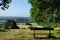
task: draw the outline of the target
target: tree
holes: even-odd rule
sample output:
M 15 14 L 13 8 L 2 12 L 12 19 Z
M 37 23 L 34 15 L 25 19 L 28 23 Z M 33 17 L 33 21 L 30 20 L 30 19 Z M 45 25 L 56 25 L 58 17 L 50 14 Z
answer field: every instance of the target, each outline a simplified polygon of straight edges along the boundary
M 60 4 L 59 5 L 60 1 L 58 0 L 28 0 L 32 7 L 31 10 L 30 9 L 32 19 L 35 20 L 36 23 L 43 26 L 43 25 L 46 26 L 44 25 L 51 26 L 52 23 L 56 25 L 55 23 L 60 23 L 60 8 L 59 10 Z
M 60 25 L 60 0 L 28 0 L 28 1 L 31 5 L 32 6 L 30 11 L 32 19 L 38 24 L 44 26 L 44 27 L 48 27 L 49 28 L 54 26 L 55 28 L 58 22 Z M 51 33 L 50 29 L 49 32 Z M 51 25 L 54 24 L 53 26 Z M 59 27 L 60 27 L 60 26 L 59 25 Z
M 19 28 L 14 20 L 11 20 L 11 25 L 10 23 L 11 29 L 19 29 Z
M 0 3 L 1 9 L 6 10 L 4 9 L 8 9 L 9 5 L 11 2 L 11 0 L 0 0 Z
M 8 29 L 19 29 L 19 28 L 14 20 L 7 20 L 7 21 L 4 26 L 6 26 L 3 28 Z
M 9 29 L 11 21 L 12 20 L 7 20 L 4 24 L 5 28 L 4 26 L 5 29 Z

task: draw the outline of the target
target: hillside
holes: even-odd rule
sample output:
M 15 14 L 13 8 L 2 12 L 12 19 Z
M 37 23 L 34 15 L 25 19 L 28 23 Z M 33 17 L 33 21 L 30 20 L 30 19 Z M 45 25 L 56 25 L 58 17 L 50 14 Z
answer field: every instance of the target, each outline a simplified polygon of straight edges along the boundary
M 19 22 L 20 23 L 21 22 L 26 23 L 24 22 L 28 23 L 26 22 L 32 22 L 32 19 L 29 17 L 6 17 L 0 16 L 0 20 L 14 20 L 18 23 Z

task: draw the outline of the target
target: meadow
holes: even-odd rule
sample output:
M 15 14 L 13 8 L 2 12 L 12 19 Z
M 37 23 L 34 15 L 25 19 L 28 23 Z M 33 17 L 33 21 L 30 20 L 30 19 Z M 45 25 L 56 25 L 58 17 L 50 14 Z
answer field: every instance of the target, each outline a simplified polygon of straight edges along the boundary
M 0 40 L 49 40 L 47 39 L 35 39 L 33 35 L 33 32 L 35 32 L 29 29 L 10 29 L 10 31 L 4 32 L 0 32 Z M 60 34 L 56 32 L 59 32 L 57 31 L 51 31 L 54 32 L 55 37 L 56 36 L 60 36 Z M 40 31 L 36 31 L 36 35 L 37 33 L 38 35 L 42 32 L 46 32 L 44 31 L 40 30 L 42 31 L 38 30 Z M 52 40 L 56 40 L 54 39 L 49 39 Z M 55 28 L 55 30 L 56 30 L 56 29 Z
M 31 35 L 30 29 L 11 29 L 10 31 L 6 32 L 0 32 L 0 40 L 34 40 L 33 37 L 33 35 Z

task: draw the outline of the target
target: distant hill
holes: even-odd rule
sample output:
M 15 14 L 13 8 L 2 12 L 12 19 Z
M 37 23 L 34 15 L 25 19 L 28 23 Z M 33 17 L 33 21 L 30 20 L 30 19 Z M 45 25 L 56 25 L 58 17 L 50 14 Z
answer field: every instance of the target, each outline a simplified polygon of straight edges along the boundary
M 29 23 L 33 21 L 32 20 L 30 17 L 6 17 L 0 16 L 0 20 L 14 20 L 19 23 L 22 23 L 20 22 L 24 23 L 28 23 L 29 21 Z

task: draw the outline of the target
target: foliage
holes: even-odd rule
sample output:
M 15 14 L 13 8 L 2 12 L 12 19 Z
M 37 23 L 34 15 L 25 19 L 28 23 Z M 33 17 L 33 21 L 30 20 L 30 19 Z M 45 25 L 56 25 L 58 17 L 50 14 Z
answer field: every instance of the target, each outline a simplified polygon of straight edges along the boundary
M 0 29 L 0 32 L 8 32 L 6 30 L 2 29 Z
M 13 20 L 7 20 L 6 24 L 5 22 L 5 27 L 3 28 L 8 29 L 19 29 L 19 27 L 17 26 L 15 21 Z
M 19 29 L 19 28 L 14 20 L 11 20 L 11 21 L 10 25 L 12 29 Z
M 1 9 L 5 10 L 5 8 L 8 9 L 9 5 L 10 2 L 11 4 L 11 0 L 0 0 L 0 3 Z
M 8 29 L 9 29 L 10 23 L 12 21 L 8 20 L 7 19 L 7 23 L 6 21 L 4 25 L 5 27 L 3 28 Z
M 60 1 L 58 0 L 28 0 L 28 1 L 31 5 L 32 6 L 30 11 L 32 19 L 38 24 L 44 26 L 49 26 L 50 27 L 52 23 L 56 25 L 56 23 L 60 23 L 60 8 L 59 10 L 60 4 L 59 5 Z

